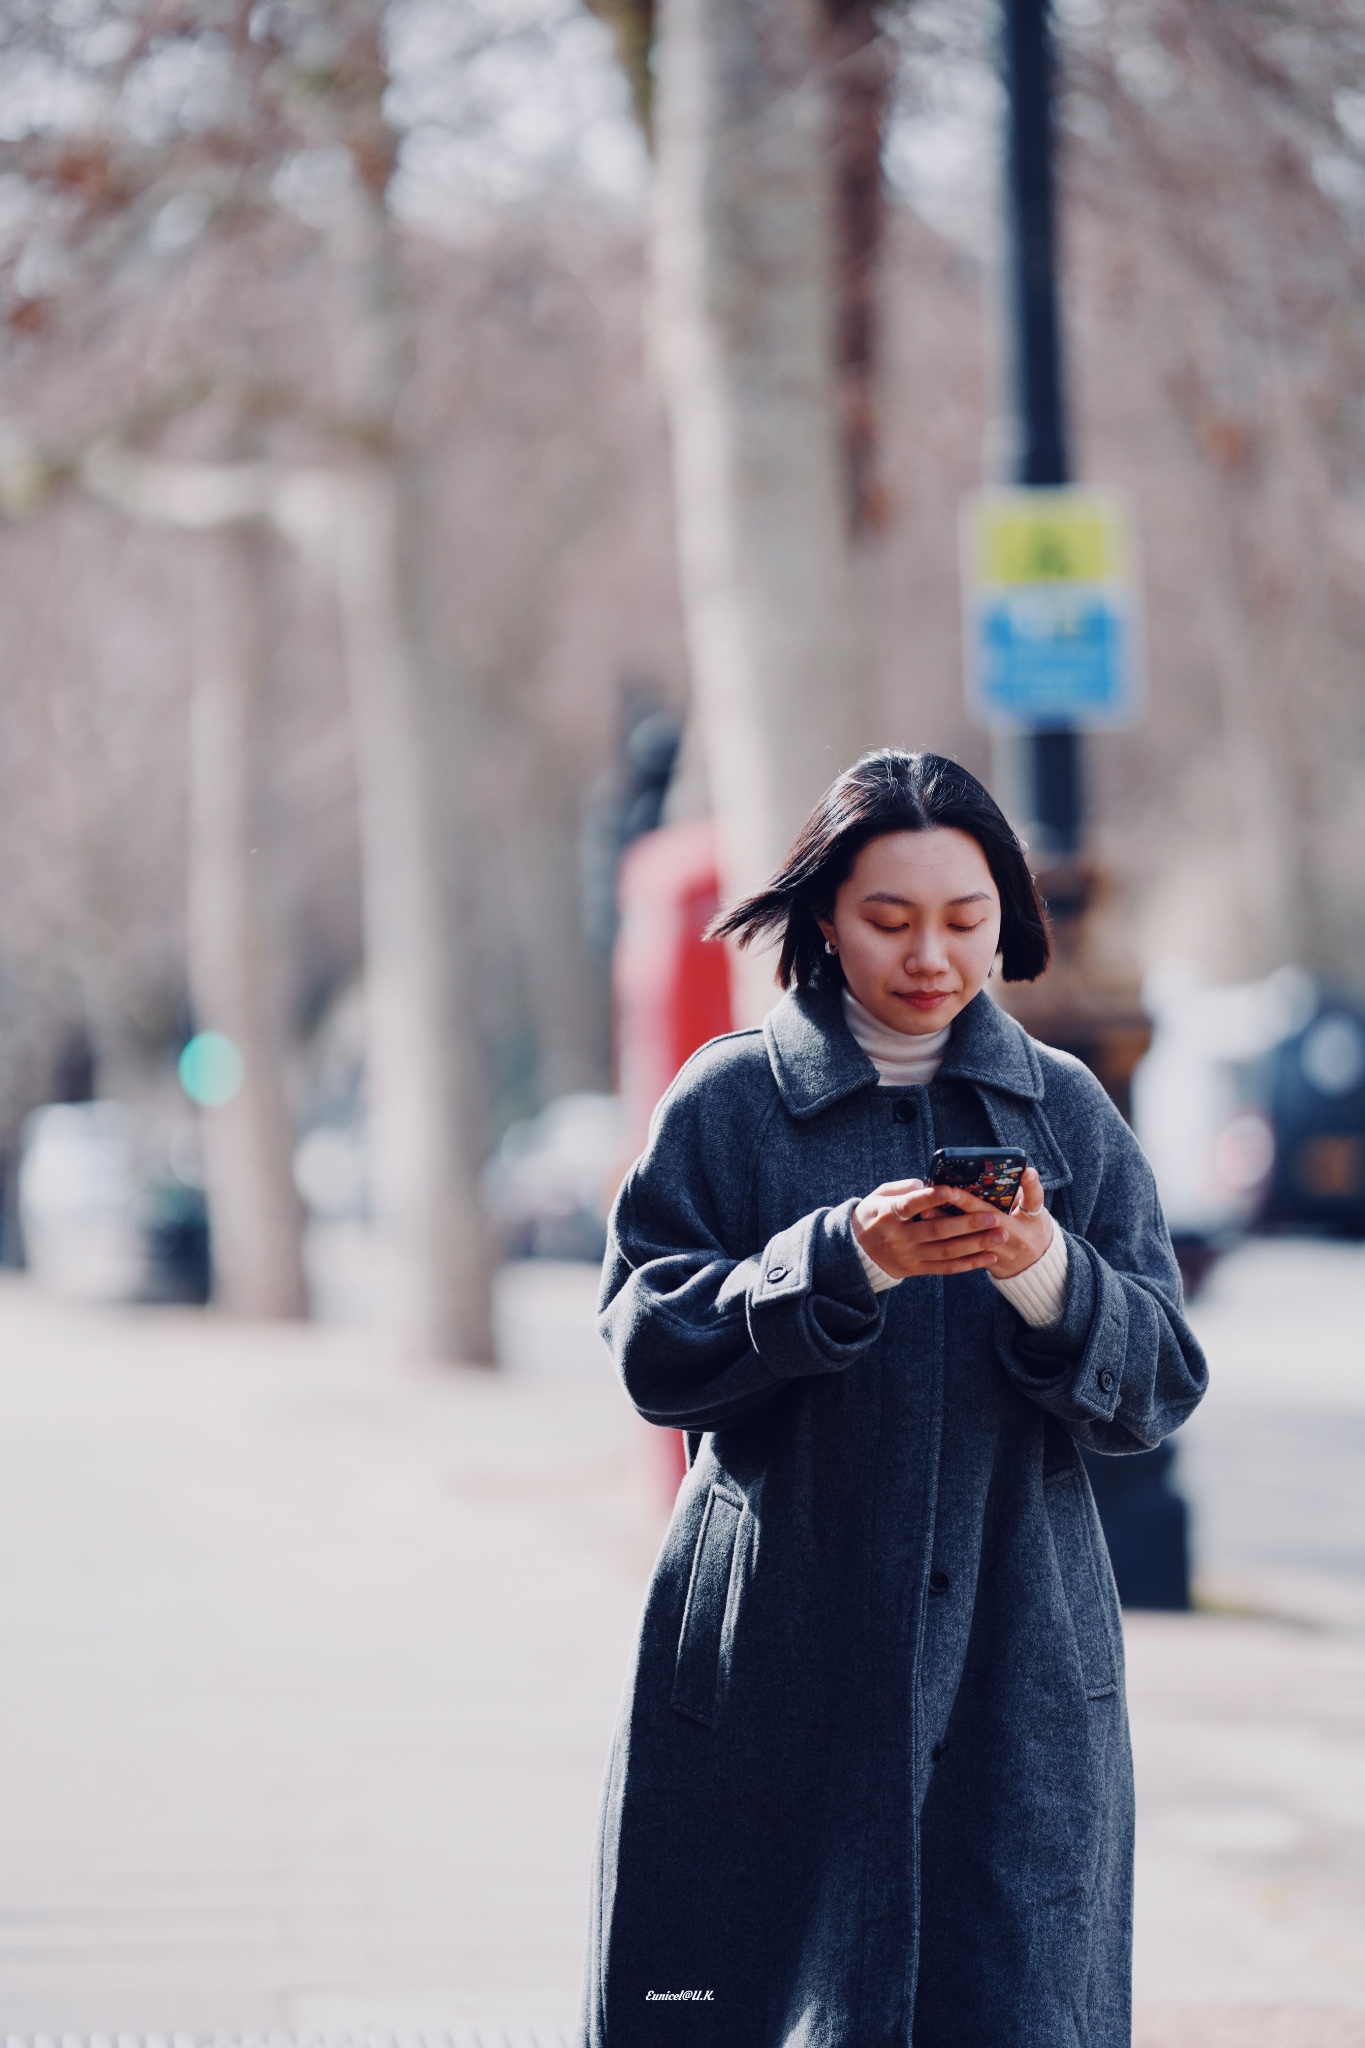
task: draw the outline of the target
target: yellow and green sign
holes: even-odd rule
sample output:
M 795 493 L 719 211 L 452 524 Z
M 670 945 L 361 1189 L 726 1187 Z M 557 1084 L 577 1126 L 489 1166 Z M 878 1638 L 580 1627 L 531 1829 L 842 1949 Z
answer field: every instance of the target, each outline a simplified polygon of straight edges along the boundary
M 1133 724 L 1141 712 L 1141 672 L 1138 643 L 1139 618 L 1131 533 L 1124 505 L 1113 491 L 1070 487 L 984 490 L 970 495 L 962 507 L 961 534 L 967 690 L 970 713 L 986 729 L 1013 730 L 1068 726 L 1088 730 Z

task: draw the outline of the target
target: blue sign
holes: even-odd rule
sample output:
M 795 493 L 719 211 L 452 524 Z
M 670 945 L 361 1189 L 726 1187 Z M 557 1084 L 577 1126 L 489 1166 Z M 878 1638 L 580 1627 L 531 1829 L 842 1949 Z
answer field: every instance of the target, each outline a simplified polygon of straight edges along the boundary
M 1100 596 L 1068 599 L 1062 606 L 1052 602 L 1057 592 L 1020 592 L 981 608 L 978 616 L 979 650 L 978 700 L 989 720 L 1028 724 L 1111 724 L 1126 714 L 1125 636 L 1127 623 L 1122 613 Z

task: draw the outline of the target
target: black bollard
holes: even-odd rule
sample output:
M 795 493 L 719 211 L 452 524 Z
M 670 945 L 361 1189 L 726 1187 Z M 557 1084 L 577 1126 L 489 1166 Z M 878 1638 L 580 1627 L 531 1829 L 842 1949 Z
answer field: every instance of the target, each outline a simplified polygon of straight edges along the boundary
M 1170 1440 L 1147 1452 L 1118 1457 L 1083 1453 L 1111 1560 L 1121 1604 L 1130 1609 L 1185 1611 L 1191 1607 L 1190 1591 L 1188 1509 L 1173 1483 L 1177 1447 Z

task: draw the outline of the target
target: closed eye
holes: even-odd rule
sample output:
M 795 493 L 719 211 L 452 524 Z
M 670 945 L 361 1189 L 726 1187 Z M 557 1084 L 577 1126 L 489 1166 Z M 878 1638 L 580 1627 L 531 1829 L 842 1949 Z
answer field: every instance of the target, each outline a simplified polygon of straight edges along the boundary
M 873 929 L 889 934 L 904 931 L 910 928 L 907 920 L 892 925 L 872 918 L 869 922 Z M 956 932 L 969 933 L 982 927 L 988 921 L 983 918 L 970 923 L 949 921 L 948 928 Z

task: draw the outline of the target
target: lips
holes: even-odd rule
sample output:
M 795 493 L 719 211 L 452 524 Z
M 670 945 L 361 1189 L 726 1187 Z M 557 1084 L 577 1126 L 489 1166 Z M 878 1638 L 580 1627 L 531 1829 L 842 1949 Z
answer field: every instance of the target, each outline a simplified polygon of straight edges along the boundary
M 897 999 L 908 1003 L 920 1010 L 931 1010 L 951 999 L 952 991 L 939 991 L 935 992 L 907 992 L 903 994 L 897 993 Z

